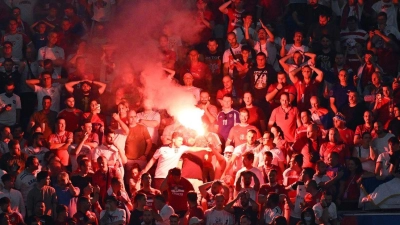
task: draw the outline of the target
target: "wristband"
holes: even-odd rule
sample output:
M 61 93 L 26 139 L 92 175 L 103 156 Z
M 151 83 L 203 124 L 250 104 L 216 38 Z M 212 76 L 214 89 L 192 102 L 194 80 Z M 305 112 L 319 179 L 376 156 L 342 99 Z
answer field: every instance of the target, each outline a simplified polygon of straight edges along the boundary
M 282 90 L 277 88 L 276 89 L 278 92 Z

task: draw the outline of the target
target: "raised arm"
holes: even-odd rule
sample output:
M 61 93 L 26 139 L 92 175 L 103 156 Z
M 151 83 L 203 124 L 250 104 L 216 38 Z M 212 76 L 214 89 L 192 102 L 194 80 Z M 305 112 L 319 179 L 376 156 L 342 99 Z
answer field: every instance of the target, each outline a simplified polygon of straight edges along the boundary
M 310 66 L 310 67 L 317 75 L 318 76 L 314 79 L 320 83 L 323 81 L 324 75 L 323 71 L 322 71 L 319 69 L 313 66 Z
M 66 90 L 70 93 L 73 93 L 74 89 L 73 87 L 81 82 L 82 81 L 71 81 L 73 82 L 69 82 L 65 84 L 65 86 Z
M 290 64 L 286 63 L 287 60 L 293 56 L 293 54 L 289 54 L 279 60 L 280 65 L 282 66 L 285 72 L 288 72 L 290 67 Z
M 118 123 L 121 127 L 123 130 L 125 135 L 128 135 L 129 133 L 129 127 L 125 124 L 126 123 L 122 121 L 119 115 L 120 114 L 114 113 L 113 114 L 113 119 L 118 122 Z
M 298 81 L 298 77 L 295 75 L 302 70 L 302 67 L 299 67 L 289 72 L 289 77 L 293 84 L 297 83 Z
M 280 55 L 281 57 L 285 57 L 287 52 L 286 49 L 286 39 L 284 38 L 281 39 L 281 44 Z
M 106 88 L 107 84 L 104 83 L 99 81 L 92 81 L 92 83 L 99 86 L 99 90 L 98 90 L 100 95 L 103 94 Z
M 227 10 L 228 6 L 233 2 L 230 0 L 226 2 L 219 7 L 219 9 L 223 14 L 227 14 L 228 12 L 228 8 Z
M 264 25 L 261 19 L 259 19 L 259 21 L 263 29 L 265 29 L 266 33 L 267 32 L 269 39 L 269 41 L 273 43 L 275 41 L 275 37 L 273 33 Z
M 30 80 L 26 80 L 26 84 L 32 89 L 35 90 L 35 85 L 39 85 L 40 84 L 40 80 L 38 79 L 28 79 Z

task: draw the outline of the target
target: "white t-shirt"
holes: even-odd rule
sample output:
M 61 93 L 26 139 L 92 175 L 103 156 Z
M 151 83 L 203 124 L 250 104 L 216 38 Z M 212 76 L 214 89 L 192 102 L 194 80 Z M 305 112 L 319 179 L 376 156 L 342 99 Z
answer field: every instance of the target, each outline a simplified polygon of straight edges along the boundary
M 234 225 L 234 216 L 230 213 L 224 210 L 217 210 L 213 208 L 206 210 L 204 214 L 204 217 L 207 223 L 204 225 Z
M 159 213 L 161 217 L 163 220 L 162 222 L 156 221 L 156 225 L 168 225 L 170 224 L 169 219 L 170 216 L 175 213 L 173 208 L 170 206 L 166 204 L 165 204 L 163 208 L 161 209 Z
M 276 166 L 279 166 L 279 162 L 285 162 L 285 157 L 282 151 L 279 149 L 278 148 L 270 149 L 269 150 L 265 147 L 263 147 L 263 149 L 258 153 L 259 155 L 259 160 L 258 167 L 263 167 L 265 164 L 265 153 L 266 151 L 270 151 L 272 153 L 273 157 L 272 164 Z
M 237 168 L 242 168 L 242 155 L 245 153 L 250 151 L 253 152 L 253 150 L 258 146 L 254 145 L 253 146 L 246 144 L 248 143 L 244 143 L 234 148 L 234 150 L 232 154 L 237 155 L 236 162 Z
M 61 59 L 65 59 L 65 54 L 63 48 L 56 46 L 55 46 L 51 48 L 46 46 L 41 48 L 38 51 L 38 55 L 37 59 L 39 60 L 43 60 L 47 59 L 54 60 L 61 58 Z M 56 70 L 57 74 L 61 74 L 61 67 L 56 67 L 55 65 L 54 69 Z
M 366 149 L 361 146 L 356 146 L 353 151 L 355 151 L 358 156 L 358 157 L 365 158 L 370 156 L 370 149 L 368 148 Z M 362 166 L 363 170 L 374 173 L 375 169 L 375 162 L 372 160 L 367 160 L 369 161 L 362 162 Z
M 25 203 L 26 201 L 27 203 L 27 198 L 29 191 L 33 188 L 36 183 L 36 173 L 34 174 L 29 173 L 25 170 L 24 170 L 19 174 L 18 174 L 15 180 L 15 188 L 20 191 L 23 197 Z
M 381 0 L 372 5 L 371 9 L 372 8 L 376 13 L 383 12 L 385 12 L 387 15 L 387 25 L 397 27 L 397 13 L 398 7 L 394 5 L 392 1 L 385 3 Z
M 157 121 L 159 125 L 160 123 L 160 115 L 159 113 L 155 111 L 151 111 L 150 113 L 141 112 L 137 114 L 136 118 L 139 120 L 139 119 L 146 120 L 150 120 Z M 152 143 L 155 144 L 159 143 L 158 142 L 159 134 L 158 132 L 159 126 L 153 127 L 146 127 L 152 139 Z
M 233 59 L 232 54 L 230 48 L 226 49 L 223 55 L 223 59 L 222 61 L 225 65 L 225 63 L 229 63 L 229 74 L 232 75 L 233 71 L 232 66 L 233 68 L 234 58 Z M 232 48 L 232 50 L 235 56 L 241 55 L 242 54 L 241 47 L 242 49 L 242 45 L 239 44 L 238 47 L 234 48 Z
M 126 215 L 125 210 L 118 208 L 114 211 L 109 211 L 107 216 L 106 214 L 107 219 L 108 217 L 107 224 L 111 224 L 116 222 L 119 221 L 123 221 L 123 224 L 126 224 Z M 102 210 L 100 214 L 100 219 L 104 216 L 107 211 L 106 210 Z
M 12 56 L 15 58 L 20 59 L 24 58 L 23 53 L 24 44 L 28 45 L 30 42 L 29 38 L 23 33 L 18 32 L 14 34 L 5 34 L 3 37 L 3 41 L 8 41 L 12 43 L 13 44 L 12 51 Z
M 11 8 L 16 7 L 20 8 L 21 12 L 21 19 L 25 22 L 26 22 L 30 25 L 34 23 L 34 7 L 35 7 L 38 0 L 4 0 L 5 3 Z M 25 30 L 29 30 L 30 29 L 29 27 L 25 27 Z
M 103 145 L 101 145 L 94 149 L 92 161 L 96 161 L 99 156 L 104 156 L 108 161 L 108 166 L 112 166 L 112 168 L 115 164 L 115 162 L 119 161 L 120 165 L 122 165 L 122 163 L 119 156 L 119 152 L 117 148 L 113 145 L 110 146 L 110 147 Z
M 92 6 L 93 12 L 94 16 L 93 14 L 92 20 L 99 22 L 105 22 L 110 20 L 111 18 L 111 11 L 112 5 L 114 5 L 116 4 L 115 0 L 102 0 L 100 4 L 98 0 L 88 0 L 89 5 L 90 4 L 94 4 Z
M 45 153 L 49 151 L 50 150 L 44 147 L 40 147 L 35 149 L 33 146 L 28 146 L 30 147 L 25 147 L 23 150 L 23 152 L 29 156 L 35 156 L 37 157 L 39 161 L 42 166 L 44 165 L 44 157 Z
M 380 154 L 379 155 L 377 159 L 376 163 L 380 163 L 382 164 L 382 168 L 379 175 L 382 176 L 388 176 L 389 174 L 390 165 L 391 165 L 389 161 L 390 161 L 390 156 L 389 152 L 384 152 Z
M 329 220 L 332 220 L 337 218 L 337 212 L 335 203 L 332 202 L 328 208 L 329 216 Z M 318 219 L 322 217 L 323 212 L 323 208 L 321 204 L 322 203 L 318 203 L 314 205 L 313 208 L 315 215 L 316 219 Z M 322 224 L 321 222 L 320 224 Z
M 52 104 L 50 109 L 56 112 L 59 112 L 60 110 L 60 101 L 61 91 L 62 85 L 61 85 L 57 83 L 53 83 L 51 88 L 46 88 L 39 86 L 35 85 L 35 90 L 34 90 L 37 94 L 38 105 L 37 106 L 37 111 L 39 111 L 43 109 L 42 104 L 43 97 L 47 95 L 51 97 L 52 99 Z
M 264 184 L 264 181 L 262 173 L 259 169 L 254 167 L 250 169 L 249 170 L 244 167 L 242 168 L 236 173 L 235 180 L 234 184 L 237 184 L 236 183 L 240 176 L 241 172 L 246 171 L 250 171 L 254 173 L 257 177 L 259 179 L 260 185 Z M 253 188 L 254 184 L 254 180 L 252 178 L 252 182 L 251 185 Z M 244 186 L 242 180 L 242 187 Z
M 157 150 L 156 151 L 153 156 L 154 159 L 158 159 L 158 163 L 156 169 L 155 176 L 153 177 L 158 178 L 166 178 L 170 169 L 177 167 L 181 156 L 187 151 L 188 151 L 189 147 L 181 145 L 183 146 L 180 147 L 175 149 L 171 148 L 168 146 L 162 147 Z
M 10 97 L 10 98 L 5 95 L 5 93 L 1 93 L 3 94 L 0 94 L 0 107 L 6 107 L 7 105 L 11 105 L 11 109 L 10 111 L 6 111 L 6 110 L 0 114 L 0 124 L 11 126 L 15 125 L 16 121 L 16 115 L 17 109 L 21 109 L 21 104 L 20 97 L 14 93 L 12 97 Z M 0 84 L 0 85 L 4 85 L 5 84 Z
M 371 143 L 371 146 L 378 151 L 378 154 L 380 154 L 384 152 L 388 152 L 389 151 L 388 146 L 388 140 L 392 137 L 394 137 L 394 135 L 390 133 L 387 133 L 384 137 L 380 138 L 378 137 L 374 138 Z
M 233 30 L 233 31 L 236 35 L 236 38 L 238 43 L 242 43 L 243 39 L 245 39 L 245 36 L 244 31 L 245 33 L 244 27 L 238 27 Z M 249 35 L 252 40 L 258 40 L 258 37 L 256 32 L 255 29 L 254 29 L 250 27 L 249 30 Z
M 276 208 L 270 209 L 272 208 L 267 208 L 264 213 L 264 220 L 266 224 L 272 224 L 273 221 L 276 217 L 281 216 L 282 216 L 282 211 L 279 206 L 274 207 Z

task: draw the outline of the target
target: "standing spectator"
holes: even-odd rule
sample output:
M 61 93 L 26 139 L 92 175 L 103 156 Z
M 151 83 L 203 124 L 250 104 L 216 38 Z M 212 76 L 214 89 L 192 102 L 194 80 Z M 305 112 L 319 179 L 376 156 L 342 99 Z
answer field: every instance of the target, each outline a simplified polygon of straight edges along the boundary
M 118 199 L 114 196 L 108 196 L 105 200 L 105 210 L 102 210 L 99 217 L 100 219 L 100 225 L 125 224 L 126 224 L 127 220 L 126 214 L 124 210 L 117 207 Z
M 354 136 L 354 131 L 346 127 L 346 118 L 339 112 L 333 117 L 334 127 L 338 130 L 340 137 L 341 141 L 346 145 L 347 145 L 351 148 L 353 146 Z
M 8 41 L 12 43 L 13 43 L 12 56 L 20 60 L 23 58 L 23 49 L 26 49 L 27 46 L 32 44 L 32 43 L 28 36 L 25 34 L 18 31 L 18 23 L 16 19 L 10 19 L 8 25 L 8 31 L 2 38 L 2 43 Z
M 90 210 L 92 205 L 89 198 L 85 197 L 79 197 L 77 203 L 77 211 L 73 216 L 77 223 L 77 225 L 99 225 L 98 220 L 95 214 Z
M 236 124 L 240 122 L 240 117 L 239 112 L 232 108 L 233 101 L 233 97 L 228 94 L 223 96 L 222 101 L 222 111 L 218 113 L 217 117 L 217 121 L 216 121 L 218 133 L 222 138 L 222 142 L 227 141 L 228 139 L 229 133 L 232 127 Z
M 350 129 L 354 131 L 355 131 L 357 126 L 361 125 L 363 122 L 362 117 L 361 119 L 360 115 L 363 115 L 366 110 L 366 108 L 364 102 L 359 102 L 358 99 L 358 93 L 355 91 L 350 91 L 348 94 L 348 100 L 349 104 L 348 105 L 344 105 L 339 111 L 343 114 L 346 119 L 346 126 Z
M 173 207 L 167 204 L 166 198 L 162 196 L 164 195 L 159 194 L 157 195 L 156 195 L 154 199 L 155 207 L 157 210 L 157 212 L 154 212 L 153 215 L 155 222 L 156 220 L 156 225 L 168 225 L 169 223 L 170 216 L 174 214 L 175 213 Z
M 84 189 L 87 185 L 88 183 L 92 183 L 93 173 L 91 170 L 91 159 L 90 161 L 87 157 L 78 162 L 78 169 L 71 177 L 71 181 L 73 185 L 79 187 L 81 193 L 83 193 Z
M 270 128 L 276 123 L 279 127 L 283 128 L 283 133 L 285 137 L 285 140 L 291 143 L 295 141 L 295 134 L 296 126 L 300 126 L 301 124 L 299 117 L 298 109 L 290 104 L 289 99 L 289 94 L 287 93 L 283 93 L 280 98 L 281 107 L 278 107 L 273 110 L 270 118 L 268 124 L 269 128 Z
M 394 116 L 389 123 L 388 127 L 388 131 L 393 134 L 396 136 L 394 137 L 399 137 L 400 135 L 400 107 L 398 106 L 394 106 L 393 109 L 393 114 Z
M 235 64 L 241 59 L 243 59 L 242 52 L 242 45 L 237 42 L 236 34 L 232 32 L 227 34 L 227 40 L 229 44 L 229 49 L 225 50 L 224 54 L 223 55 L 223 66 L 224 64 L 223 70 L 223 74 L 225 75 L 229 75 L 235 79 L 238 74 L 238 72 Z
M 126 214 L 127 221 L 131 220 L 130 219 L 130 213 L 133 209 L 133 206 L 127 192 L 124 189 L 122 180 L 118 179 L 117 177 L 113 177 L 112 179 L 111 177 L 111 186 L 107 191 L 107 197 L 112 196 L 116 197 L 117 201 L 117 204 L 118 208 L 124 210 Z
M 314 168 L 315 164 L 319 159 L 319 152 L 323 142 L 319 134 L 319 130 L 318 126 L 314 124 L 307 125 L 306 136 L 299 139 L 292 145 L 292 149 L 295 153 L 302 154 L 304 158 L 303 159 L 303 168 L 308 167 Z
M 332 88 L 330 96 L 330 107 L 335 114 L 340 111 L 338 110 L 347 104 L 348 104 L 348 93 L 351 91 L 356 91 L 355 87 L 352 85 L 348 83 L 348 78 L 347 80 L 348 75 L 347 71 L 343 69 L 339 71 L 339 76 L 338 74 L 339 79 L 339 83 L 335 84 Z
M 114 15 L 116 8 L 116 2 L 115 0 L 111 0 L 101 1 L 89 0 L 91 1 L 88 1 L 87 9 L 92 17 L 92 23 L 91 34 L 92 32 L 95 24 L 98 23 L 105 23 L 110 21 Z
M 27 199 L 27 212 L 28 216 L 30 216 L 34 214 L 35 204 L 39 201 L 43 201 L 45 204 L 46 209 L 45 214 L 51 216 L 55 219 L 56 213 L 55 209 L 56 211 L 57 201 L 58 203 L 56 192 L 54 188 L 50 186 L 50 177 L 48 171 L 42 171 L 38 173 L 37 178 L 37 182 L 35 186 L 29 191 Z
M 36 126 L 40 127 L 44 137 L 46 139 L 52 134 L 56 123 L 57 113 L 57 112 L 50 109 L 50 108 L 52 104 L 52 100 L 50 96 L 44 96 L 42 100 L 43 109 L 34 113 L 31 117 L 30 122 L 30 123 L 27 128 L 32 128 Z
M 363 170 L 369 172 L 374 173 L 376 169 L 375 170 L 376 164 L 379 162 L 375 163 L 376 162 L 372 160 L 371 147 L 371 143 L 372 137 L 370 133 L 366 132 L 362 134 L 362 140 L 361 145 L 354 147 L 352 155 L 353 157 L 357 157 L 361 161 Z
M 54 151 L 56 156 L 59 158 L 63 166 L 68 166 L 69 164 L 69 155 L 68 151 L 67 151 L 70 144 L 72 144 L 73 140 L 73 136 L 72 132 L 69 132 L 65 130 L 66 126 L 66 120 L 63 118 L 58 118 L 56 124 L 56 131 L 48 137 L 48 142 L 50 145 L 50 150 Z
M 52 74 L 48 72 L 42 72 L 40 75 L 40 79 L 32 79 L 26 80 L 27 85 L 31 88 L 37 93 L 37 97 L 38 103 L 37 111 L 39 111 L 43 109 L 43 105 L 42 101 L 45 96 L 49 96 L 51 99 L 51 110 L 52 110 L 58 113 L 60 110 L 60 104 L 61 90 L 63 86 L 61 83 L 65 82 L 61 79 L 54 79 L 52 78 Z M 38 86 L 41 82 L 42 86 Z
M 346 163 L 346 169 L 344 174 L 340 182 L 339 193 L 336 202 L 339 208 L 345 210 L 357 210 L 358 206 L 360 194 L 360 186 L 357 181 L 361 178 L 363 172 L 361 163 L 359 159 L 352 156 Z
M 68 92 L 73 95 L 75 99 L 77 99 L 76 103 L 76 107 L 84 112 L 89 112 L 90 110 L 90 101 L 93 100 L 99 100 L 100 95 L 104 93 L 105 90 L 107 85 L 104 83 L 97 81 L 82 80 L 78 81 L 72 81 L 65 84 L 65 87 Z
M 152 182 L 151 176 L 149 173 L 145 173 L 141 175 L 141 187 L 143 187 L 139 190 L 138 190 L 136 195 L 141 194 L 145 194 L 146 196 L 146 205 L 147 207 L 155 209 L 154 201 L 154 197 L 158 194 L 161 194 L 160 190 L 156 189 L 151 187 L 151 180 Z
M 145 211 L 150 210 L 151 210 L 151 205 L 150 207 L 146 207 L 146 203 L 147 199 L 145 194 L 141 193 L 137 193 L 134 197 L 133 201 L 134 203 L 134 209 L 131 213 L 131 217 L 130 220 L 129 225 L 142 224 L 143 221 L 144 223 Z
M 123 130 L 125 135 L 127 135 L 127 138 L 125 146 L 125 151 L 127 159 L 126 167 L 126 171 L 130 171 L 130 169 L 134 163 L 138 163 L 142 169 L 146 164 L 148 156 L 152 147 L 152 141 L 149 133 L 147 129 L 144 125 L 137 123 L 137 116 L 135 110 L 130 110 L 128 114 L 128 125 L 123 122 L 120 118 L 118 114 L 114 113 L 113 117 L 119 124 Z
M 0 106 L 1 104 L 0 113 L 0 126 L 11 126 L 18 125 L 20 121 L 21 103 L 20 97 L 18 95 L 14 94 L 15 85 L 13 81 L 8 81 L 8 82 L 4 84 L 0 84 L 5 86 L 5 93 L 1 93 L 0 96 Z
M 187 193 L 187 197 L 188 209 L 187 213 L 185 215 L 185 221 L 188 221 L 190 225 L 192 223 L 190 222 L 194 219 L 192 218 L 202 219 L 200 220 L 204 219 L 204 213 L 202 208 L 198 204 L 197 193 L 193 191 L 191 191 Z
M 301 31 L 295 31 L 294 34 L 293 39 L 294 43 L 292 44 L 286 44 L 286 39 L 282 37 L 280 55 L 281 57 L 285 57 L 286 55 L 290 55 L 298 51 L 304 53 L 308 52 L 309 50 L 308 46 L 306 46 L 302 44 L 304 39 L 303 34 Z
M 228 33 L 233 31 L 235 27 L 240 27 L 243 23 L 242 19 L 242 15 L 245 10 L 244 7 L 244 1 L 240 0 L 232 0 L 234 1 L 230 1 L 226 2 L 219 7 L 219 9 L 222 13 L 227 15 L 229 23 L 228 24 L 228 29 L 227 31 Z M 233 7 L 228 8 L 230 4 Z
M 74 131 L 73 142 L 68 148 L 71 170 L 75 172 L 78 168 L 78 165 L 77 158 L 82 155 L 85 156 L 92 156 L 92 150 L 91 146 L 87 145 L 86 143 L 89 138 L 91 134 L 86 132 L 79 129 L 78 129 Z M 97 145 L 97 142 L 93 142 L 96 143 Z
M 324 192 L 321 198 L 320 202 L 319 202 L 313 206 L 313 208 L 315 215 L 316 220 L 324 224 L 336 224 L 338 223 L 336 206 L 334 202 L 332 202 L 332 194 L 328 192 Z
M 64 172 L 62 172 L 58 174 L 57 179 L 57 183 L 54 187 L 56 192 L 58 203 L 59 204 L 65 205 L 69 208 L 75 207 L 74 203 L 71 202 L 72 198 L 79 196 L 80 190 L 78 187 L 74 187 L 71 181 L 70 181 L 68 173 Z
M 79 122 L 81 121 L 83 112 L 79 109 L 75 108 L 75 100 L 74 96 L 70 95 L 66 97 L 65 102 L 66 108 L 60 111 L 57 117 L 62 118 L 64 118 L 66 122 L 67 121 L 66 125 L 65 130 L 69 132 L 74 132 L 79 126 Z
M 9 197 L 11 203 L 11 207 L 12 211 L 15 211 L 21 213 L 22 217 L 24 218 L 26 214 L 25 204 L 21 192 L 15 189 L 14 188 L 15 178 L 8 174 L 4 174 L 1 178 L 1 180 L 4 186 L 0 193 L 0 198 L 5 197 Z
M 56 32 L 52 31 L 48 33 L 48 41 L 46 46 L 39 49 L 38 52 L 38 57 L 39 63 L 44 69 L 44 60 L 48 59 L 52 60 L 53 63 L 55 67 L 57 74 L 61 74 L 62 67 L 64 63 L 65 57 L 64 49 L 58 46 L 55 45 L 58 41 L 58 35 Z
M 181 170 L 178 168 L 174 168 L 169 170 L 168 175 L 164 180 L 160 187 L 160 191 L 168 191 L 168 202 L 170 202 L 170 205 L 179 216 L 179 218 L 183 218 L 187 211 L 188 210 L 187 205 L 187 193 L 190 191 L 194 191 L 192 184 L 185 178 L 181 177 Z
M 346 147 L 340 140 L 340 136 L 339 132 L 337 128 L 330 128 L 328 134 L 328 142 L 322 144 L 320 148 L 319 152 L 321 159 L 322 160 L 326 163 L 328 163 L 329 159 L 329 154 L 333 152 L 335 152 L 339 154 L 339 163 L 342 164 L 344 163 L 346 158 L 347 159 L 350 155 L 350 151 Z
M 32 135 L 32 140 L 30 144 L 26 147 L 25 147 L 23 151 L 28 157 L 33 156 L 37 157 L 41 166 L 44 166 L 45 164 L 44 156 L 49 150 L 46 146 L 47 144 L 45 139 L 44 138 L 42 133 L 39 133 L 37 132 Z
M 223 194 L 217 194 L 215 197 L 215 206 L 205 211 L 204 220 L 204 224 L 207 225 L 213 225 L 219 223 L 224 223 L 227 225 L 234 225 L 234 216 L 229 212 L 225 210 L 225 198 Z
M 372 140 L 371 145 L 374 155 L 374 159 L 380 154 L 384 152 L 388 152 L 388 140 L 392 137 L 394 137 L 394 135 L 390 133 L 387 133 L 383 128 L 383 126 L 381 122 L 375 122 L 374 125 L 374 129 L 376 133 L 377 136 Z
M 233 80 L 231 76 L 230 75 L 226 75 L 222 77 L 223 89 L 218 90 L 216 96 L 216 98 L 220 105 L 223 107 L 223 99 L 226 94 L 230 95 L 233 101 L 233 105 L 236 109 L 242 102 L 242 97 L 241 99 L 242 94 L 242 90 L 237 88 L 233 85 Z
M 15 176 L 23 171 L 25 167 L 26 163 L 27 157 L 25 153 L 21 152 L 20 145 L 18 140 L 10 140 L 8 143 L 8 147 L 9 151 L 1 156 L 0 161 L 0 168 L 4 170 L 8 173 Z
M 276 217 L 281 216 L 283 215 L 282 211 L 279 206 L 279 194 L 274 192 L 270 192 L 267 197 L 267 204 L 269 207 L 264 211 L 262 215 L 263 215 L 261 219 L 260 217 L 260 221 L 266 224 L 271 224 Z
M 297 92 L 295 86 L 291 84 L 288 84 L 285 72 L 281 71 L 277 73 L 277 83 L 274 83 L 270 85 L 267 91 L 266 98 L 267 102 L 269 102 L 269 107 L 271 111 L 276 108 L 279 107 L 280 103 L 280 97 L 283 93 L 287 93 L 289 94 L 290 102 L 293 103 L 295 102 Z
M 243 101 L 245 105 L 245 107 L 241 109 L 247 109 L 247 110 L 249 114 L 248 123 L 251 125 L 256 127 L 259 131 L 263 132 L 266 130 L 265 117 L 264 112 L 258 107 L 254 105 L 253 104 L 253 97 L 251 93 L 252 92 L 245 92 L 243 96 Z
M 14 225 L 24 224 L 24 221 L 22 215 L 18 212 L 11 209 L 10 199 L 7 197 L 3 197 L 1 198 L 0 199 L 0 208 L 3 213 L 7 213 L 5 214 L 9 216 L 8 224 L 11 224 L 11 220 L 13 223 L 13 225 L 16 224 Z
M 97 165 L 97 169 L 93 175 L 92 177 L 92 181 L 94 186 L 98 186 L 100 190 L 100 198 L 101 202 L 103 202 L 106 196 L 107 190 L 110 188 L 111 184 L 111 179 L 115 177 L 119 179 L 123 178 L 121 171 L 118 171 L 114 166 L 109 166 L 108 161 L 108 159 L 104 156 L 99 156 L 96 161 Z
M 208 40 L 207 45 L 207 51 L 203 53 L 204 59 L 205 64 L 209 67 L 211 73 L 212 79 L 212 87 L 211 93 L 215 93 L 215 91 L 222 85 L 218 82 L 221 82 L 223 65 L 222 60 L 222 54 L 223 53 L 218 50 L 218 43 L 216 39 L 212 38 Z
M 152 100 L 144 100 L 143 103 L 144 112 L 137 113 L 137 117 L 138 123 L 144 125 L 147 129 L 151 138 L 153 145 L 151 150 L 155 149 L 153 147 L 157 146 L 159 137 L 159 133 L 158 130 L 160 123 L 160 113 L 157 112 L 153 110 L 154 104 L 150 101 Z M 123 118 L 120 114 L 121 119 Z M 206 115 L 206 110 L 205 113 Z
M 245 215 L 249 217 L 251 221 L 251 224 L 253 225 L 257 224 L 258 218 L 257 219 L 259 205 L 258 204 L 255 200 L 250 197 L 250 193 L 246 191 L 242 191 L 230 202 L 224 207 L 225 211 L 229 212 L 235 216 L 235 221 L 239 221 L 241 216 Z M 234 205 L 240 198 L 240 202 L 238 206 L 234 206 Z
M 210 91 L 211 89 L 211 81 L 212 79 L 211 72 L 206 64 L 200 61 L 199 60 L 199 52 L 196 50 L 191 50 L 188 54 L 188 64 L 183 67 L 182 70 L 182 74 L 190 73 L 193 77 L 193 86 L 197 87 L 203 90 Z M 183 81 L 183 76 L 182 79 Z
M 367 132 L 371 133 L 373 139 L 374 138 L 377 136 L 375 129 L 374 131 L 374 120 L 373 113 L 370 111 L 368 110 L 363 113 L 363 119 L 364 123 L 357 126 L 355 130 L 354 139 L 354 144 L 357 145 L 361 143 L 361 137 L 363 133 Z
M 39 161 L 35 156 L 31 156 L 27 158 L 25 168 L 22 172 L 18 174 L 15 180 L 15 188 L 21 192 L 23 199 L 24 202 L 27 202 L 27 198 L 28 194 L 32 188 L 33 188 L 37 181 L 36 182 L 36 177 L 37 171 L 39 167 Z
M 374 60 L 375 55 L 373 51 L 369 50 L 365 52 L 364 57 L 364 61 L 358 69 L 357 73 L 353 78 L 354 84 L 357 88 L 358 93 L 362 93 L 364 92 L 364 88 L 368 86 L 369 83 L 372 79 L 372 74 L 376 72 L 382 72 L 382 69 L 376 64 L 375 59 Z M 340 77 L 340 72 L 339 75 L 339 80 L 341 80 Z M 346 85 L 347 87 L 347 82 Z
M 230 129 L 229 133 L 228 138 L 226 141 L 225 146 L 233 145 L 237 147 L 238 146 L 244 144 L 246 141 L 246 137 L 248 129 L 249 130 L 255 130 L 257 133 L 256 139 L 257 139 L 261 136 L 259 130 L 254 126 L 247 123 L 249 118 L 249 111 L 246 109 L 240 109 L 239 112 L 239 117 L 240 123 L 237 124 Z

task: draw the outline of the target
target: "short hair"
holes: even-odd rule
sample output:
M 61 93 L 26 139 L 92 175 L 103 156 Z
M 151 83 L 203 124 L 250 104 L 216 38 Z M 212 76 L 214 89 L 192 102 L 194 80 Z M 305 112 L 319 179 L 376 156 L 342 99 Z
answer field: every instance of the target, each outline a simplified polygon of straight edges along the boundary
M 40 171 L 37 175 L 37 182 L 39 182 L 47 178 L 48 176 L 49 178 L 49 172 L 47 171 Z
M 7 173 L 8 174 L 4 174 L 1 178 L 1 182 L 2 180 L 3 184 L 8 181 L 11 181 L 13 177 L 12 175 L 11 177 L 11 175 Z
M 114 178 L 111 178 L 111 182 L 112 186 L 114 184 L 120 184 L 120 180 L 116 177 L 112 177 Z
M 10 199 L 7 197 L 4 197 L 0 198 L 0 206 L 1 206 L 5 204 L 10 204 Z
M 183 134 L 180 132 L 175 131 L 175 132 L 172 133 L 172 137 L 170 138 L 174 139 L 179 137 L 183 138 Z
M 179 216 L 178 215 L 174 213 L 175 214 L 172 214 L 169 218 L 170 220 L 174 218 L 179 220 Z
M 363 132 L 361 136 L 363 139 L 365 135 L 371 135 L 371 132 L 365 131 L 367 132 Z M 389 138 L 388 142 L 390 140 Z
M 264 56 L 262 57 L 267 58 L 266 54 L 262 52 L 260 52 L 256 54 L 256 58 L 258 56 Z
M 146 194 L 142 193 L 137 193 L 134 198 L 134 203 L 136 203 L 141 199 L 145 198 L 146 196 Z
M 105 200 L 106 201 L 111 201 L 117 203 L 118 201 L 116 197 L 117 196 L 111 195 L 110 195 L 106 197 Z
M 108 136 L 110 134 L 115 134 L 115 130 L 113 128 L 109 127 L 107 129 L 106 128 L 104 132 L 105 136 Z
M 382 16 L 386 18 L 384 19 L 387 19 L 387 13 L 385 12 L 379 12 L 377 16 L 378 17 Z
M 246 219 L 246 220 L 251 222 L 252 221 L 250 216 L 246 214 L 247 215 L 243 215 L 239 218 L 242 219 Z
M 191 202 L 197 202 L 197 193 L 193 191 L 189 191 L 187 194 L 187 200 Z
M 265 150 L 264 155 L 271 157 L 273 157 L 273 156 L 272 152 L 268 151 L 266 151 Z
M 48 95 L 47 95 L 43 97 L 42 100 L 43 101 L 48 100 L 52 101 L 52 98 Z
M 53 66 L 54 64 L 52 60 L 50 59 L 46 59 L 43 61 L 43 65 L 45 66 L 49 66 L 49 65 Z
M 245 108 L 241 108 L 239 111 L 239 113 L 244 112 L 246 112 L 249 116 L 249 110 Z
M 166 203 L 166 201 L 165 197 L 161 194 L 156 194 L 154 197 L 154 199 L 160 201 L 164 203 Z
M 249 129 L 247 132 L 247 133 L 251 133 L 255 135 L 258 133 L 253 129 Z
M 298 167 L 302 167 L 303 165 L 303 160 L 304 162 L 303 158 L 303 155 L 301 154 L 296 154 L 291 157 L 295 160 L 294 161 L 300 166 Z
M 233 96 L 230 94 L 226 94 L 222 97 L 224 98 L 227 97 L 233 99 Z
M 316 181 L 314 180 L 309 180 L 308 182 L 308 186 L 310 187 L 314 187 L 312 188 L 316 189 L 318 188 L 318 185 Z
M 245 158 L 250 161 L 254 161 L 254 153 L 249 151 L 243 154 L 243 158 Z
M 177 176 L 181 176 L 181 169 L 177 167 L 170 169 L 170 171 L 168 171 L 172 174 L 170 175 Z
M 10 47 L 13 47 L 13 43 L 9 41 L 4 41 L 2 45 L 3 47 L 7 44 L 12 46 Z
M 78 163 L 79 165 L 79 167 L 86 166 L 87 163 L 91 161 L 88 159 L 83 159 Z
M 33 165 L 33 163 L 34 159 L 38 159 L 37 158 L 36 156 L 29 156 L 25 162 L 25 167 L 27 168 Z
M 268 198 L 276 205 L 280 204 L 279 203 L 279 198 L 280 198 L 278 193 L 274 192 L 270 192 L 268 195 Z
M 358 22 L 358 21 L 357 17 L 353 16 L 349 16 L 347 19 L 347 22 Z
M 211 38 L 207 40 L 209 41 L 206 43 L 212 42 L 216 42 L 218 44 L 217 40 L 215 38 Z
M 8 62 L 14 64 L 14 61 L 12 59 L 8 58 L 6 58 L 5 60 L 4 58 L 3 64 L 7 63 Z
M 303 168 L 303 174 L 304 174 L 308 175 L 311 180 L 313 176 L 314 176 L 315 172 L 316 171 L 312 168 L 308 167 L 305 168 Z
M 14 146 L 18 144 L 19 145 L 20 144 L 19 140 L 15 139 L 13 139 L 9 141 L 8 146 L 9 149 L 13 149 Z
M 85 203 L 89 201 L 89 198 L 88 197 L 80 196 L 78 199 L 77 204 L 79 205 L 83 203 Z
M 241 47 L 241 51 L 246 51 L 251 52 L 252 50 L 249 46 L 245 45 Z
M 274 218 L 274 221 L 276 225 L 287 225 L 287 221 L 285 217 L 283 216 L 278 216 Z

